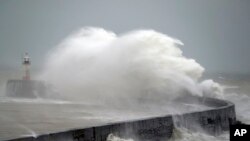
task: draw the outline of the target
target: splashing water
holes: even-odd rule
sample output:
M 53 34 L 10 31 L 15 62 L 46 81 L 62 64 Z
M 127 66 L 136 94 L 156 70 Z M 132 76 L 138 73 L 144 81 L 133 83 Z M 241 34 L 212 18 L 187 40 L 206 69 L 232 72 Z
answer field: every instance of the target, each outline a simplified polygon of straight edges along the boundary
M 217 83 L 212 80 L 199 81 L 205 69 L 193 59 L 187 58 L 183 55 L 179 47 L 183 45 L 181 41 L 160 33 L 153 30 L 145 30 L 133 31 L 120 35 L 114 33 L 100 28 L 86 27 L 74 33 L 67 38 L 58 46 L 49 53 L 43 70 L 36 78 L 46 81 L 54 87 L 59 95 L 57 97 L 62 100 L 50 100 L 38 99 L 34 100 L 22 99 L 4 99 L 0 100 L 0 110 L 5 111 L 5 107 L 14 109 L 14 113 L 7 113 L 7 115 L 19 115 L 10 117 L 14 120 L 6 124 L 6 129 L 11 123 L 16 123 L 24 128 L 26 134 L 19 133 L 25 137 L 27 134 L 35 136 L 49 132 L 54 132 L 71 129 L 87 127 L 101 124 L 113 121 L 119 121 L 141 117 L 156 116 L 160 113 L 164 114 L 178 112 L 178 106 L 169 107 L 166 103 L 174 101 L 177 97 L 190 94 L 200 96 L 204 95 L 214 97 L 230 99 L 237 101 L 235 97 L 223 94 L 223 88 Z M 175 130 L 176 137 L 174 140 L 205 140 L 228 140 L 223 136 L 218 138 L 206 135 L 202 133 L 195 133 L 182 129 Z M 130 139 L 124 139 L 110 135 L 108 140 L 113 141 L 133 141 Z M 0 117 L 0 122 L 4 123 L 7 122 Z M 45 129 L 38 129 L 37 125 L 41 126 Z M 36 124 L 30 124 L 31 119 Z M 16 128 L 10 127 L 11 130 Z M 3 134 L 6 134 L 4 129 Z
M 178 128 L 174 130 L 172 137 L 169 141 L 227 141 L 229 140 L 229 136 L 228 133 L 225 133 L 221 135 L 216 137 L 214 136 L 209 135 L 201 132 L 194 132 L 184 128 Z M 112 134 L 111 134 L 107 137 L 107 141 L 135 141 L 132 139 L 125 139 L 115 136 Z M 165 140 L 167 141 L 167 139 Z
M 107 138 L 107 141 L 135 141 L 132 139 L 123 139 L 112 134 L 109 134 Z
M 206 82 L 199 84 L 199 79 L 202 75 L 204 68 L 194 60 L 184 57 L 179 46 L 184 44 L 178 40 L 153 30 L 144 30 L 134 31 L 120 35 L 116 35 L 115 33 L 99 28 L 86 27 L 81 29 L 67 38 L 55 49 L 51 51 L 46 62 L 45 67 L 39 78 L 42 79 L 55 86 L 63 97 L 72 100 L 79 100 L 87 102 L 103 104 L 113 104 L 121 106 L 128 105 L 137 106 L 139 101 L 148 102 L 164 103 L 167 101 L 171 101 L 175 98 L 181 95 L 190 94 L 202 96 L 203 89 L 212 94 L 216 94 L 220 93 L 219 89 L 213 89 L 216 84 L 212 81 Z
M 116 107 L 132 108 L 140 106 L 142 103 L 151 107 L 158 106 L 157 110 L 162 103 L 166 103 L 182 95 L 190 94 L 200 96 L 204 95 L 209 96 L 223 98 L 223 90 L 220 85 L 212 80 L 206 80 L 200 83 L 199 80 L 205 69 L 193 59 L 184 57 L 179 47 L 183 45 L 181 41 L 160 33 L 153 30 L 144 30 L 134 31 L 120 35 L 114 33 L 100 28 L 87 27 L 79 30 L 71 35 L 61 43 L 58 47 L 51 51 L 46 62 L 44 69 L 39 78 L 44 80 L 56 87 L 63 98 L 74 101 L 78 100 L 84 103 L 94 103 L 98 105 L 110 105 L 109 109 Z M 114 141 L 132 141 L 110 135 L 107 140 Z M 182 136 L 197 137 L 203 137 L 202 135 L 189 133 L 181 130 Z M 178 138 L 175 140 L 183 140 L 183 138 Z
M 169 140 L 172 141 L 227 141 L 229 140 L 229 136 L 228 133 L 225 133 L 221 135 L 216 137 L 214 136 L 209 135 L 201 132 L 194 132 L 184 128 L 179 128 L 174 130 L 173 137 Z

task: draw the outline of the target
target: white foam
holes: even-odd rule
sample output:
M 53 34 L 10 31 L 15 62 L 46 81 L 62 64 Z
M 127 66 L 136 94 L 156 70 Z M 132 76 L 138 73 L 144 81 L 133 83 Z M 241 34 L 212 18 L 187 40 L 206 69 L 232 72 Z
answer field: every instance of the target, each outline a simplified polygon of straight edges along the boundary
M 180 95 L 188 93 L 196 95 L 202 95 L 203 84 L 201 88 L 198 81 L 205 69 L 193 59 L 187 58 L 183 55 L 179 47 L 184 44 L 179 40 L 153 30 L 144 30 L 134 31 L 120 35 L 114 33 L 100 28 L 86 27 L 74 33 L 67 38 L 56 48 L 50 52 L 43 71 L 39 77 L 55 86 L 62 96 L 72 100 L 89 101 L 96 103 L 119 105 L 130 105 L 137 104 L 140 100 L 144 102 L 153 101 L 159 103 L 174 99 Z M 208 92 L 212 93 L 214 89 Z
M 116 136 L 112 134 L 109 134 L 106 141 L 135 141 L 132 139 L 124 139 Z

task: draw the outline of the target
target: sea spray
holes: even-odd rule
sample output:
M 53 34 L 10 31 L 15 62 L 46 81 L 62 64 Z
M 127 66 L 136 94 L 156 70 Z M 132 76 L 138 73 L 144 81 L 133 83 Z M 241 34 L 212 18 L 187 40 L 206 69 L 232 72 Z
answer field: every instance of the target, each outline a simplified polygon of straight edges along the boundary
M 202 90 L 202 92 L 204 96 L 213 97 L 221 99 L 224 99 L 224 88 L 218 83 L 217 83 L 210 79 L 206 80 L 204 80 L 204 81 L 200 83 L 200 86 Z
M 216 136 L 212 136 L 200 131 L 198 132 L 191 131 L 187 129 L 183 128 L 175 128 L 172 137 L 170 140 L 171 141 L 228 141 L 229 139 L 229 135 L 226 133 L 224 133 L 220 135 L 215 137 Z
M 118 35 L 112 32 L 100 28 L 86 27 L 74 33 L 64 40 L 61 44 L 51 51 L 46 61 L 44 69 L 41 74 L 40 78 L 51 84 L 58 89 L 59 93 L 65 98 L 72 100 L 77 100 L 94 103 L 122 105 L 135 105 L 140 101 L 158 103 L 170 101 L 181 95 L 192 94 L 202 96 L 204 88 L 211 93 L 216 93 L 218 89 L 207 89 L 206 84 L 212 85 L 213 81 L 206 82 L 199 84 L 199 79 L 202 75 L 204 68 L 193 59 L 184 57 L 179 47 L 184 44 L 179 40 L 153 30 L 144 30 L 132 31 L 124 34 Z
M 229 139 L 229 135 L 226 133 L 222 134 L 219 136 L 215 137 L 202 132 L 197 132 L 191 131 L 187 129 L 183 128 L 175 128 L 172 137 L 170 140 L 171 141 L 212 141 L 210 140 L 217 141 L 228 141 Z M 106 141 L 135 141 L 132 139 L 126 139 L 115 136 L 113 134 L 109 134 Z M 167 139 L 165 140 L 167 141 Z
M 124 139 L 116 136 L 112 134 L 109 134 L 106 141 L 135 141 L 132 139 Z
M 56 92 L 53 97 L 46 99 L 24 99 L 6 98 L 0 100 L 0 110 L 2 114 L 6 116 L 8 120 L 0 118 L 1 127 L 0 134 L 2 140 L 12 138 L 27 136 L 34 136 L 68 130 L 91 127 L 124 121 L 156 117 L 171 114 L 204 110 L 210 108 L 194 104 L 176 103 L 175 98 L 184 95 L 195 95 L 202 96 L 204 93 L 208 96 L 214 96 L 221 95 L 220 86 L 210 80 L 205 81 L 200 83 L 200 78 L 205 69 L 194 60 L 184 57 L 179 47 L 184 44 L 180 41 L 153 30 L 144 30 L 134 31 L 120 35 L 98 28 L 91 28 L 87 27 L 79 30 L 71 35 L 49 53 L 43 70 L 37 79 L 42 79 L 52 86 Z M 118 137 L 112 137 L 116 140 L 122 139 Z M 54 99 L 57 95 L 60 99 Z M 22 125 L 19 129 L 15 127 Z

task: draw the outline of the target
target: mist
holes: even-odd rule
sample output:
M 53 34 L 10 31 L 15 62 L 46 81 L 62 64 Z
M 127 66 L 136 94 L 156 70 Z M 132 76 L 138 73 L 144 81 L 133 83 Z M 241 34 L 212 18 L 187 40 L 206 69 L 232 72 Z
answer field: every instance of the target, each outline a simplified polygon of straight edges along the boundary
M 91 27 L 83 27 L 69 36 L 49 53 L 43 70 L 38 78 L 43 80 L 55 87 L 61 98 L 75 101 L 83 101 L 86 103 L 106 104 L 120 106 L 133 106 L 147 103 L 154 104 L 164 103 L 175 99 L 181 96 L 190 94 L 200 96 L 204 94 L 216 96 L 220 95 L 222 92 L 219 85 L 211 80 L 206 80 L 200 83 L 200 79 L 205 69 L 193 59 L 185 57 L 179 47 L 184 45 L 181 41 L 151 29 L 139 30 L 131 31 L 123 34 L 117 35 L 113 32 L 101 28 Z

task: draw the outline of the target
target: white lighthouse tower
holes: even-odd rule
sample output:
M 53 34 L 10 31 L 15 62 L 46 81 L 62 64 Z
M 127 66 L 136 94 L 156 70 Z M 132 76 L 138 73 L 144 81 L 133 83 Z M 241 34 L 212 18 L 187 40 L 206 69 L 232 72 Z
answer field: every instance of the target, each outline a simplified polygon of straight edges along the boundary
M 30 66 L 31 62 L 30 61 L 30 57 L 29 57 L 27 52 L 26 52 L 23 58 L 24 73 L 23 80 L 30 80 Z
M 46 95 L 54 92 L 50 91 L 49 93 L 49 90 L 43 81 L 35 80 L 31 80 L 30 73 L 30 68 L 31 62 L 27 52 L 26 52 L 23 57 L 22 59 L 23 75 L 21 81 L 20 79 L 16 79 L 8 80 L 6 87 L 6 96 L 10 97 L 21 98 L 45 98 L 49 95 Z

